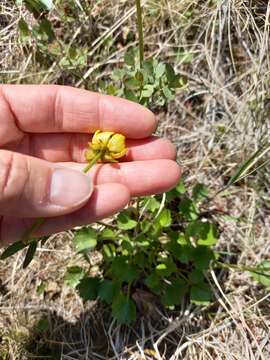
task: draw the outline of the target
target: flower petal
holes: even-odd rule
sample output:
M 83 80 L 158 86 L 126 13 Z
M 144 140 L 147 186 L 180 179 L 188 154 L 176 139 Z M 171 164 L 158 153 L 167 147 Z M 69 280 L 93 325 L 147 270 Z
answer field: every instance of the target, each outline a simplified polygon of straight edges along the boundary
M 128 151 L 128 149 L 126 148 L 120 152 L 115 153 L 111 153 L 111 156 L 115 159 L 119 159 L 126 155 L 126 154 Z
M 94 135 L 92 139 L 92 146 L 93 146 L 97 147 L 98 146 L 101 148 L 107 147 L 107 145 L 110 139 L 114 134 L 113 132 L 105 132 L 107 131 L 102 132 L 99 130 L 97 130 Z
M 85 153 L 85 158 L 87 161 L 91 161 L 96 155 L 96 152 L 91 148 L 89 148 Z

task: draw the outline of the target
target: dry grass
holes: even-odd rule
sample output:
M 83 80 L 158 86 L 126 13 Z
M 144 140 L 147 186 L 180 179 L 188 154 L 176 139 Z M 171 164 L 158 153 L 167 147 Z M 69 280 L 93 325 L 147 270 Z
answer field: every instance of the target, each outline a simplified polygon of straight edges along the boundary
M 111 321 L 107 310 L 96 304 L 85 307 L 75 292 L 63 286 L 63 277 L 66 265 L 74 262 L 70 233 L 51 238 L 46 247 L 38 251 L 38 255 L 28 270 L 21 270 L 22 254 L 0 264 L 0 359 L 56 358 L 67 359 L 193 359 L 266 360 L 270 358 L 270 294 L 251 280 L 248 274 L 234 271 L 208 274 L 217 300 L 208 308 L 197 308 L 183 303 L 179 311 L 165 313 L 156 308 L 157 317 L 149 318 L 144 313 L 133 328 L 120 327 Z M 172 62 L 180 73 L 188 77 L 189 87 L 180 93 L 166 111 L 158 114 L 161 121 L 159 132 L 173 141 L 178 148 L 178 158 L 185 170 L 187 184 L 199 181 L 207 183 L 213 191 L 220 188 L 238 165 L 270 137 L 270 4 L 263 0 L 235 0 L 181 1 L 149 0 L 145 2 L 145 32 L 147 54 L 158 56 Z M 125 49 L 136 42 L 133 1 L 116 1 L 102 0 L 94 3 L 91 12 L 82 14 L 79 19 L 66 26 L 64 39 L 88 48 L 88 64 L 74 75 L 74 68 L 64 69 L 55 62 L 46 67 L 37 64 L 33 56 L 35 48 L 26 50 L 19 44 L 16 28 L 20 13 L 26 14 L 25 9 L 15 7 L 12 1 L 2 0 L 0 7 L 0 78 L 2 82 L 17 83 L 59 83 L 91 88 L 94 79 L 107 76 L 122 59 Z M 270 256 L 269 170 L 264 169 L 250 180 L 231 188 L 224 196 L 217 198 L 212 206 L 222 211 L 223 215 L 215 216 L 221 232 L 219 248 L 227 253 L 227 259 L 240 264 L 253 265 Z M 42 317 L 49 319 L 49 328 L 43 333 L 38 332 L 34 324 Z M 41 281 L 46 281 L 46 289 L 43 295 L 37 295 L 36 290 Z M 193 58 L 191 63 L 183 59 L 183 51 Z M 57 21 L 57 14 L 52 14 L 53 21 Z M 131 32 L 135 38 L 126 39 Z

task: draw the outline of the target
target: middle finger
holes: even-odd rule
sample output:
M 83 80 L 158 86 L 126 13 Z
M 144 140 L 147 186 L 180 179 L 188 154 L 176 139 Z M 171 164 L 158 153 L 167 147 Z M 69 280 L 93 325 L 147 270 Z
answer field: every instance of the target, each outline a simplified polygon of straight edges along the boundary
M 8 146 L 7 150 L 19 152 L 53 162 L 71 162 L 85 163 L 85 158 L 84 153 L 88 147 L 88 143 L 91 139 L 90 135 L 82 134 L 29 134 L 17 145 Z M 123 159 L 123 161 L 166 159 L 175 159 L 176 153 L 174 145 L 166 139 L 153 136 L 143 139 L 127 139 L 126 144 L 129 150 L 127 155 Z

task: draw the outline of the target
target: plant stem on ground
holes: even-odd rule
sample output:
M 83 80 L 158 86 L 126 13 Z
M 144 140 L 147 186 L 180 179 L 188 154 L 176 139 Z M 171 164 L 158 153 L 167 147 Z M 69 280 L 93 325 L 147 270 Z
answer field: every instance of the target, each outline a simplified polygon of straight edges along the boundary
M 142 13 L 141 0 L 136 0 L 136 7 L 137 21 L 137 25 L 139 40 L 139 51 L 140 63 L 140 67 L 142 67 L 142 64 L 144 60 L 144 43 L 143 32 L 143 28 Z

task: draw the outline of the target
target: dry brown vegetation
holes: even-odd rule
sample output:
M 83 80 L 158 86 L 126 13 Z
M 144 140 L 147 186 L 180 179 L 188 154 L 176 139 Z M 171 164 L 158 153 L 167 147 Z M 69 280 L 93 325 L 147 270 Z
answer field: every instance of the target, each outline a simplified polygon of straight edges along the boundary
M 38 255 L 27 270 L 20 269 L 24 257 L 20 254 L 0 264 L 0 359 L 172 359 L 266 360 L 270 358 L 270 294 L 261 286 L 255 283 L 247 273 L 228 270 L 209 274 L 216 300 L 209 308 L 197 308 L 184 303 L 178 311 L 164 312 L 154 305 L 155 311 L 142 311 L 139 321 L 132 327 L 121 327 L 112 321 L 107 310 L 96 304 L 84 305 L 76 293 L 62 284 L 66 266 L 73 264 L 71 234 L 67 233 L 51 237 L 46 246 L 38 251 Z M 224 185 L 236 167 L 270 137 L 270 3 L 264 0 L 192 0 L 144 0 L 146 54 L 156 56 L 172 63 L 179 72 L 187 77 L 189 85 L 184 91 L 180 91 L 175 101 L 157 114 L 160 119 L 159 133 L 170 138 L 177 147 L 179 161 L 183 166 L 186 183 L 190 185 L 197 181 L 205 182 L 214 192 Z M 12 1 L 2 0 L 0 6 L 0 82 L 17 83 L 57 83 L 92 88 L 95 81 L 110 74 L 112 68 L 122 62 L 124 50 L 136 43 L 135 7 L 131 0 L 112 1 L 106 0 L 94 1 L 91 10 L 64 24 L 59 22 L 57 11 L 52 13 L 51 18 L 56 25 L 60 36 L 67 42 L 87 49 L 87 63 L 76 72 L 76 67 L 65 68 L 56 62 L 40 65 L 36 60 L 34 42 L 31 48 L 22 47 L 18 38 L 17 25 L 21 13 L 33 21 L 24 7 L 16 7 Z M 212 209 L 220 210 L 215 216 L 220 230 L 219 248 L 229 262 L 253 266 L 264 259 L 270 259 L 270 169 L 264 168 L 251 177 L 232 187 L 212 204 Z M 48 320 L 46 331 L 41 331 L 37 324 L 41 318 Z M 46 284 L 46 291 L 38 296 L 37 287 L 43 280 Z M 143 302 L 148 306 L 147 294 L 139 294 Z

